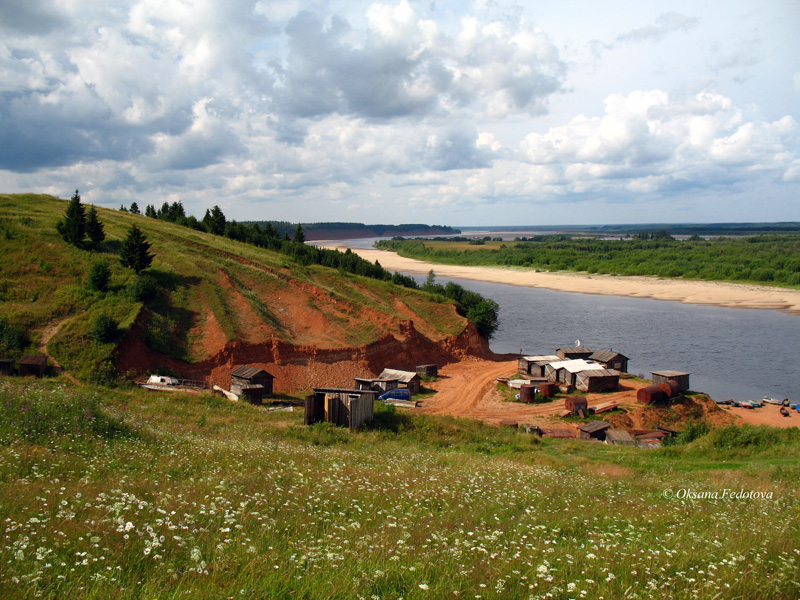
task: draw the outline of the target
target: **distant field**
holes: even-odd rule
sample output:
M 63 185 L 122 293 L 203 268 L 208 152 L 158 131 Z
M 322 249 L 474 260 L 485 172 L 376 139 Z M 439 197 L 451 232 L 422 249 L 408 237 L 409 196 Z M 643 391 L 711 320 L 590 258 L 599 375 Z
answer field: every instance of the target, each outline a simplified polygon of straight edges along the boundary
M 539 440 L 526 434 L 455 419 L 407 415 L 380 407 L 370 429 L 354 433 L 320 424 L 304 429 L 299 412 L 272 412 L 207 396 L 185 396 L 0 378 L 0 565 L 1 598 L 304 598 L 308 599 L 537 598 L 797 599 L 800 576 L 800 437 L 797 429 L 783 431 L 749 428 L 716 430 L 687 445 L 648 450 L 566 440 Z
M 378 241 L 377 247 L 398 252 L 402 256 L 441 264 L 487 266 L 509 266 L 551 271 L 570 271 L 605 274 L 651 276 L 762 284 L 795 287 L 800 286 L 800 235 L 759 235 L 747 237 L 703 239 L 696 237 L 680 241 L 671 238 L 610 240 L 582 236 L 548 235 L 531 238 L 526 241 L 481 241 L 480 245 L 463 241 L 418 239 Z

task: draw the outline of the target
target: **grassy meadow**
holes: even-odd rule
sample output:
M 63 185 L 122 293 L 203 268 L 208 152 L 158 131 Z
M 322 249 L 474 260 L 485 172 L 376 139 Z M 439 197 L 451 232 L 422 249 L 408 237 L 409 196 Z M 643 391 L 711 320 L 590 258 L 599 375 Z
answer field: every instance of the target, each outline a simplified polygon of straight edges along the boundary
M 60 378 L 41 380 L 0 378 L 0 598 L 361 598 L 368 599 L 477 598 L 692 598 L 797 598 L 800 593 L 800 431 L 753 428 L 720 428 L 688 444 L 649 450 L 569 440 L 547 440 L 470 421 L 414 415 L 380 406 L 371 426 L 355 433 L 321 424 L 303 428 L 301 411 L 273 411 L 202 395 L 179 395 L 66 383 Z M 749 498 L 729 497 L 743 491 Z

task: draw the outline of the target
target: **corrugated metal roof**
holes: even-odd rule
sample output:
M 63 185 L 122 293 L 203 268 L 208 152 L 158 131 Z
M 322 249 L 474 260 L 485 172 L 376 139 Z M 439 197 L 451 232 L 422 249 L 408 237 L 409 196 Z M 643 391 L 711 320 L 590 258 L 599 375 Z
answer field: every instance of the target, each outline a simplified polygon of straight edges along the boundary
M 525 356 L 521 358 L 530 362 L 549 361 L 557 361 L 561 359 L 556 355 L 540 355 L 536 356 Z
M 608 349 L 602 349 L 593 353 L 589 358 L 595 360 L 602 362 L 608 362 L 612 360 L 617 357 L 627 359 L 629 358 L 618 352 Z
M 590 354 L 594 352 L 593 350 L 582 346 L 577 347 L 573 347 L 559 348 L 558 347 L 557 352 L 568 353 L 588 353 Z
M 239 366 L 231 372 L 231 376 L 246 379 L 269 377 L 274 379 L 274 376 L 262 369 L 255 367 L 243 366 Z
M 419 378 L 419 375 L 415 372 L 411 372 L 392 369 L 385 368 L 380 375 L 380 379 L 395 379 L 403 383 L 407 383 L 415 378 Z
M 597 370 L 606 368 L 603 365 L 583 359 L 573 359 L 569 360 L 564 360 L 550 363 L 550 366 L 557 370 L 562 368 L 573 374 L 589 370 Z

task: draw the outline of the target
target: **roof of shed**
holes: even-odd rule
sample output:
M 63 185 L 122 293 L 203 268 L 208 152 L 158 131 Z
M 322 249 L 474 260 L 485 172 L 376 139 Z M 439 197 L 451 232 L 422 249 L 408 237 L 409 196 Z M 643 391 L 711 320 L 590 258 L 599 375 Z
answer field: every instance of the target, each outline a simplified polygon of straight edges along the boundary
M 566 360 L 551 362 L 550 366 L 556 369 L 565 369 L 570 373 L 578 373 L 583 371 L 604 369 L 604 366 L 594 362 L 581 359 L 569 359 L 571 360 Z
M 586 354 L 586 353 L 590 354 L 594 352 L 593 350 L 586 347 L 579 346 L 577 347 L 572 347 L 558 348 L 556 352 L 569 353 L 577 353 Z
M 653 371 L 651 375 L 658 375 L 666 377 L 672 377 L 687 376 L 691 373 L 672 370 L 663 370 L 661 371 Z
M 577 373 L 582 377 L 586 378 L 609 377 L 618 377 L 621 375 L 618 371 L 611 369 L 599 368 L 601 369 L 586 369 Z
M 603 362 L 607 362 L 614 359 L 618 357 L 626 359 L 630 359 L 628 357 L 612 350 L 608 349 L 602 349 L 593 353 L 589 358 L 595 360 Z
M 530 362 L 555 361 L 561 360 L 557 355 L 537 355 L 535 356 L 525 356 L 521 357 L 521 358 Z
M 631 434 L 624 430 L 608 430 L 606 433 L 606 441 L 615 442 L 635 442 L 635 440 Z
M 385 368 L 380 375 L 380 379 L 395 379 L 401 382 L 406 383 L 410 381 L 415 378 L 419 378 L 418 373 Z
M 605 430 L 611 427 L 610 423 L 603 421 L 591 421 L 580 426 L 579 427 L 580 430 L 587 433 L 594 433 Z
M 41 365 L 46 364 L 47 360 L 47 355 L 36 355 L 32 354 L 25 356 L 18 361 L 18 364 L 23 365 Z
M 231 376 L 246 379 L 269 377 L 274 379 L 274 376 L 262 369 L 255 367 L 243 366 L 239 366 L 231 372 Z

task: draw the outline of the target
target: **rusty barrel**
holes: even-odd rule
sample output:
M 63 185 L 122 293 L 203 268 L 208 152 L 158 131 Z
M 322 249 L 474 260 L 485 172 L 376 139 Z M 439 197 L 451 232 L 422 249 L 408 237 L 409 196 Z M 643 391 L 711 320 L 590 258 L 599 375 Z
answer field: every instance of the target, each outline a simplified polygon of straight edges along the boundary
M 545 383 L 540 383 L 540 392 L 544 397 L 548 398 L 552 398 L 555 394 L 556 388 L 556 384 L 551 382 Z
M 580 410 L 588 411 L 588 402 L 585 396 L 574 396 L 572 397 L 567 397 L 565 400 L 565 409 L 573 413 L 577 413 Z
M 642 388 L 637 391 L 637 401 L 642 404 L 651 404 L 659 402 L 665 402 L 669 397 L 659 385 L 653 385 Z
M 522 384 L 520 388 L 520 401 L 524 403 L 533 403 L 535 399 L 536 391 L 536 386 L 531 384 Z
M 661 383 L 659 386 L 662 390 L 666 394 L 668 398 L 679 396 L 681 391 L 681 386 L 677 381 L 673 380 L 669 380 Z

